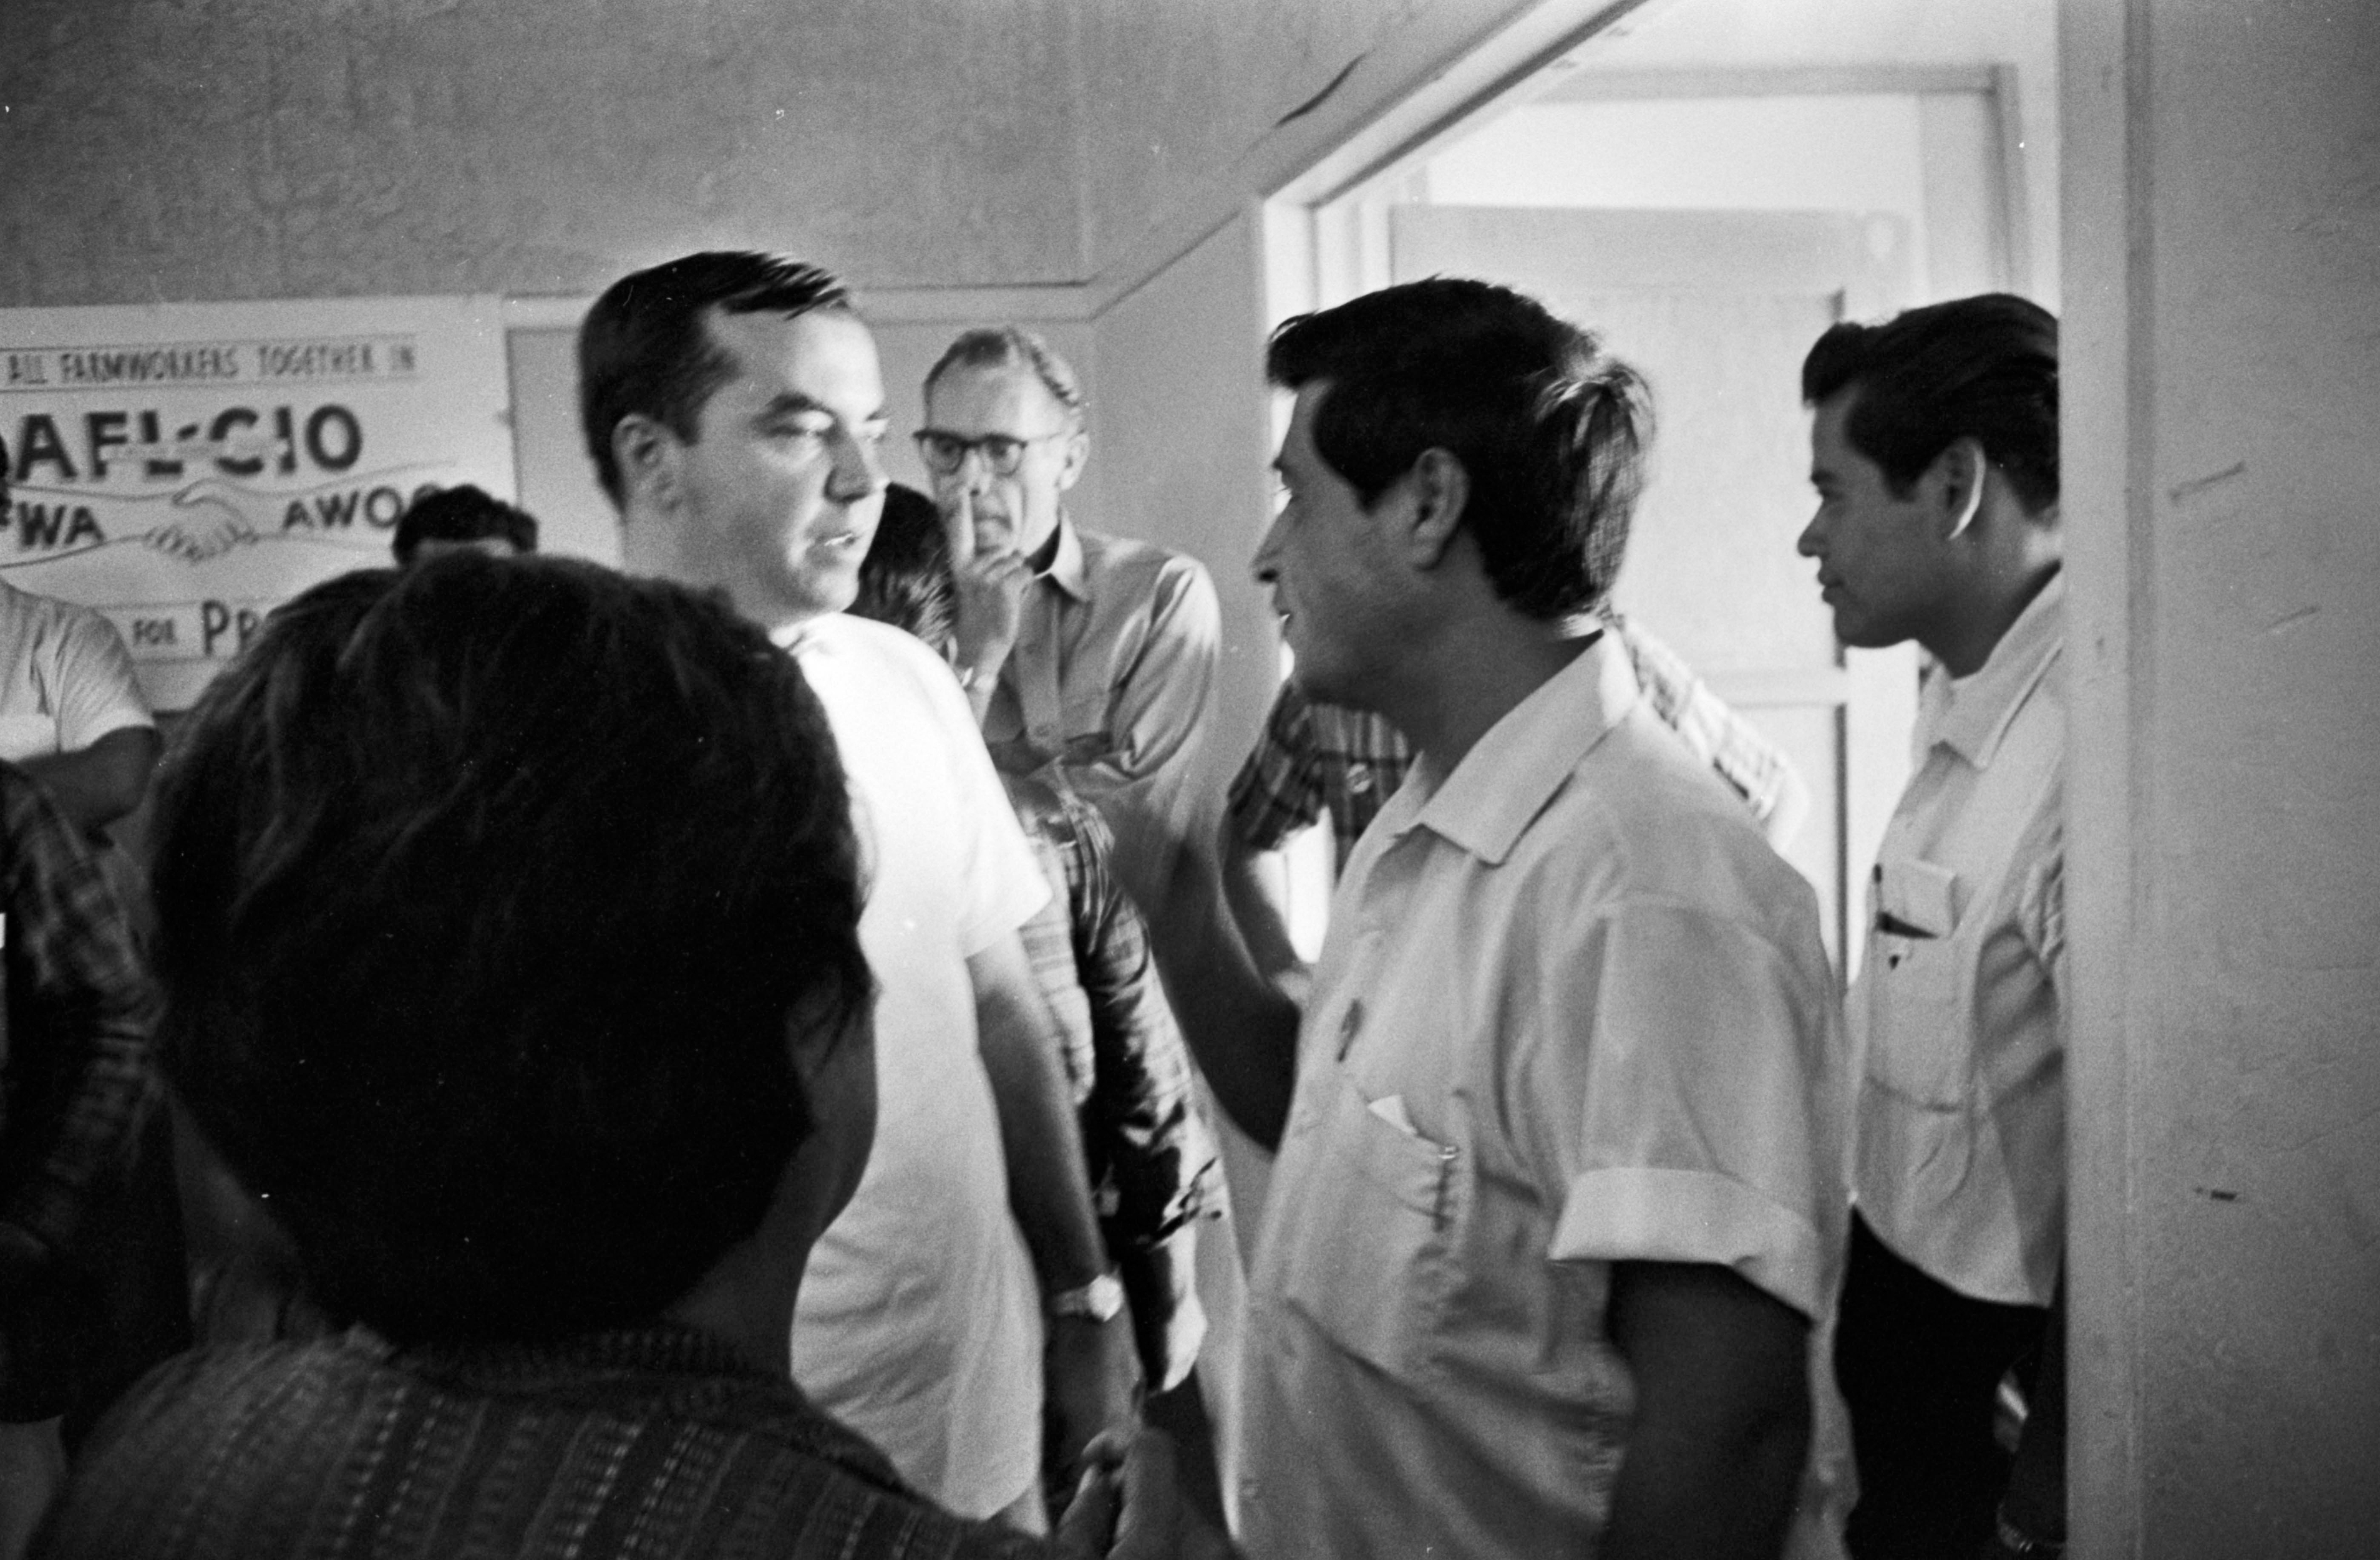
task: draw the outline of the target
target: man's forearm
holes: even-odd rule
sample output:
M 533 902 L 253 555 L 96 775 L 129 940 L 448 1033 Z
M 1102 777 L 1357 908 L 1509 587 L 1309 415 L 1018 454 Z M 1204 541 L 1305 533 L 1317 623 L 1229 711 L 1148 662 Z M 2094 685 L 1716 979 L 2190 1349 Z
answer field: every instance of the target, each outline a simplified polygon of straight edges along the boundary
M 998 1110 L 1012 1208 L 1046 1290 L 1079 1288 L 1105 1271 L 1106 1263 L 1061 1054 L 1056 1023 L 1040 995 L 1021 948 L 1013 937 L 968 961 L 976 994 L 980 1051 Z
M 1241 1131 L 1267 1150 L 1278 1147 L 1294 1086 L 1299 1009 L 1297 1003 L 1257 970 L 1230 913 L 1212 853 L 1184 847 L 1179 854 L 1172 893 L 1148 909 L 1159 965 L 1179 1025 L 1216 1098 Z
M 1632 1427 L 1600 1554 L 1607 1560 L 1775 1560 L 1781 1549 L 1807 1450 L 1807 1413 L 1796 1418 L 1779 1414 L 1729 1438 L 1711 1437 L 1693 1428 L 1641 1416 Z
M 1225 817 L 1220 833 L 1221 871 L 1225 898 L 1253 961 L 1267 977 L 1277 982 L 1294 982 L 1301 990 L 1308 971 L 1296 950 L 1288 926 L 1285 864 L 1279 851 L 1256 852 L 1243 842 L 1232 819 Z
M 21 760 L 18 767 L 42 784 L 55 804 L 79 830 L 89 833 L 136 811 L 145 794 L 149 778 L 163 745 L 154 729 L 129 726 L 107 733 L 88 747 L 71 753 L 40 756 Z
M 1807 1322 L 1801 1314 L 1722 1266 L 1702 1264 L 1625 1262 L 1613 1264 L 1607 1322 L 1613 1343 L 1631 1369 L 1637 1397 L 1600 1553 L 1608 1560 L 1777 1560 L 1788 1534 L 1811 1431 Z

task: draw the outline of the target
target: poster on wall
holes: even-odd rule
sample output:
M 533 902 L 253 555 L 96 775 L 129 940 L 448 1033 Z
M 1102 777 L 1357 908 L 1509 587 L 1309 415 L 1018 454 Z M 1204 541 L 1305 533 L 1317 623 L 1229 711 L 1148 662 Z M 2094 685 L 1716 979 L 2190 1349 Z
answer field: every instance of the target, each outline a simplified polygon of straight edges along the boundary
M 507 501 L 515 489 L 504 344 L 497 299 L 474 296 L 0 309 L 0 431 L 11 456 L 11 500 L 0 535 L 0 582 L 99 610 L 122 635 L 154 708 L 185 709 L 276 605 L 325 577 L 389 562 L 392 532 L 406 505 L 428 491 L 469 481 Z

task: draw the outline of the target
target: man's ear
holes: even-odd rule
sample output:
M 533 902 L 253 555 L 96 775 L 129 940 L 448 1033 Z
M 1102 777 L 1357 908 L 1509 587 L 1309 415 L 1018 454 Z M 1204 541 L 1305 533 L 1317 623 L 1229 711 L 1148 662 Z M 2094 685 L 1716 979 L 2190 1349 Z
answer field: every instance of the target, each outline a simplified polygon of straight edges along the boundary
M 638 508 L 665 514 L 678 503 L 683 441 L 664 424 L 644 413 L 632 412 L 623 416 L 613 430 L 612 447 L 620 479 L 622 508 Z
M 1079 478 L 1087 458 L 1088 440 L 1086 429 L 1076 428 L 1066 435 L 1062 449 L 1062 466 L 1058 479 L 1058 488 L 1061 492 L 1070 490 Z
M 1946 524 L 1945 539 L 1955 539 L 1965 532 L 1981 510 L 1990 467 L 1988 458 L 1980 441 L 1971 436 L 1961 436 L 1944 448 L 1935 458 L 1926 474 L 1926 481 Z
M 1443 448 L 1432 447 L 1424 451 L 1401 482 L 1408 487 L 1413 509 L 1405 530 L 1410 560 L 1419 569 L 1436 568 L 1457 536 L 1469 497 L 1469 473 L 1457 456 Z

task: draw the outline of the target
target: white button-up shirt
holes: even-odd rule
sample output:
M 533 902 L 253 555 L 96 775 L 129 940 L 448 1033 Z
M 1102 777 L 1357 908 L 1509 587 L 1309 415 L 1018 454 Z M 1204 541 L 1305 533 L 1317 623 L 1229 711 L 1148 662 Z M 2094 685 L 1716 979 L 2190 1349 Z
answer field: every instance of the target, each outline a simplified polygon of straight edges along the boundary
M 2054 577 L 2014 623 L 1974 674 L 1954 681 L 1937 671 L 1923 693 L 1915 738 L 1917 768 L 1886 832 L 1871 883 L 1871 926 L 1863 972 L 1849 1002 L 1855 1048 L 1864 1060 L 1855 1136 L 1855 1193 L 1863 1217 L 1892 1251 L 1958 1292 L 1995 1303 L 2049 1304 L 2065 1231 L 2065 1081 L 2059 993 L 2066 983 L 2062 900 L 2062 806 L 2067 707 L 2063 683 L 2063 580 Z
M 1439 785 L 1418 768 L 1365 835 L 1341 883 L 1301 1034 L 1299 1075 L 1252 1276 L 1241 1535 L 1252 1556 L 1592 1554 L 1625 1445 L 1633 1386 L 1605 1327 L 1609 1264 L 1633 1260 L 1722 1264 L 1812 1318 L 1817 1448 L 1840 1447 L 1823 1349 L 1845 1234 L 1849 1067 L 1812 890 L 1767 847 L 1738 800 L 1661 725 L 1607 636 L 1506 715 Z M 1835 1554 L 1839 1517 L 1814 1458 L 1792 1554 Z
M 154 725 L 139 686 L 130 656 L 113 626 L 95 611 L 0 585 L 0 759 L 14 762 L 83 749 L 117 729 Z

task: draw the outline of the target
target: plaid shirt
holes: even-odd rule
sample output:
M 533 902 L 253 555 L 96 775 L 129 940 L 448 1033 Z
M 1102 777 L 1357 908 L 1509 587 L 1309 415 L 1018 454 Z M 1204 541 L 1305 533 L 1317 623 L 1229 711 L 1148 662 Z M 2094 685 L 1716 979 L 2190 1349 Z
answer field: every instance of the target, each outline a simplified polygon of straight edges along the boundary
M 1190 1058 L 1157 978 L 1146 923 L 1111 871 L 1111 835 L 1099 814 L 1069 790 L 1038 777 L 1005 777 L 1023 828 L 1053 888 L 1064 890 L 1021 929 L 1027 954 L 1064 1031 L 1067 1070 L 1084 1131 L 1092 1182 L 1114 1239 L 1135 1248 L 1163 1240 L 1212 1206 L 1220 1150 L 1193 1100 Z
M 1292 683 L 1282 685 L 1260 739 L 1231 785 L 1228 809 L 1238 836 L 1250 850 L 1270 851 L 1328 813 L 1333 831 L 1336 865 L 1341 868 L 1374 816 L 1402 784 L 1412 761 L 1411 748 L 1391 723 L 1368 711 L 1309 701 Z M 1656 713 L 1746 802 L 1757 819 L 1766 825 L 1795 781 L 1786 756 L 1725 704 L 1667 646 L 1612 613 L 1605 623 L 1629 653 L 1636 677 Z
M 1025 833 L 1056 893 L 1019 931 L 1036 976 L 1063 1030 L 1065 1059 L 1105 1244 L 1119 1267 L 1133 1310 L 1134 1327 L 1153 1392 L 1179 1383 L 1194 1360 L 1205 1323 L 1186 1288 L 1196 1220 L 1221 1212 L 1220 1149 L 1194 1095 L 1190 1058 L 1157 977 L 1146 923 L 1109 867 L 1112 838 L 1101 816 L 1045 768 L 1034 776 L 1002 776 Z
M 6 1028 L 0 1038 L 0 1221 L 31 1235 L 55 1253 L 71 1236 L 98 1179 L 123 1160 L 156 1094 L 150 1048 L 155 1012 L 152 988 L 119 903 L 93 857 L 37 782 L 11 765 L 0 764 L 0 913 L 5 913 Z

